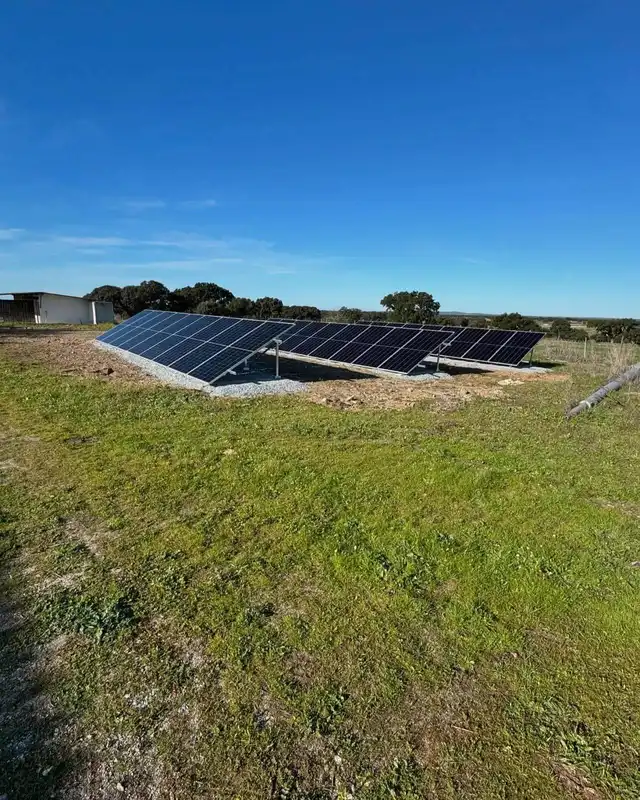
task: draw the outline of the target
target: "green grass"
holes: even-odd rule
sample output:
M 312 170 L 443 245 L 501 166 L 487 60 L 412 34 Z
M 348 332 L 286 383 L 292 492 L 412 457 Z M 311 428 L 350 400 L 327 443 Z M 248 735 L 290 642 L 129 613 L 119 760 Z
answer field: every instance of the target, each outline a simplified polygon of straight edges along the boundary
M 446 415 L 426 405 L 408 411 L 343 413 L 293 397 L 223 402 L 169 389 L 131 387 L 51 374 L 5 362 L 0 371 L 0 406 L 3 410 L 2 592 L 21 624 L 4 625 L 2 669 L 17 693 L 0 745 L 0 790 L 12 798 L 113 796 L 119 782 L 128 797 L 221 798 L 487 798 L 639 797 L 640 625 L 638 610 L 640 489 L 637 441 L 640 407 L 634 395 L 609 401 L 569 426 L 563 419 L 567 386 L 546 381 L 509 388 L 510 399 L 477 401 Z M 571 390 L 578 398 L 594 387 L 594 379 L 577 370 Z
M 114 323 L 99 323 L 95 325 L 91 324 L 53 323 L 45 323 L 39 324 L 30 322 L 28 323 L 16 321 L 0 321 L 0 329 L 32 330 L 42 332 L 51 331 L 55 332 L 62 331 L 92 331 L 92 332 L 108 330 L 114 326 Z

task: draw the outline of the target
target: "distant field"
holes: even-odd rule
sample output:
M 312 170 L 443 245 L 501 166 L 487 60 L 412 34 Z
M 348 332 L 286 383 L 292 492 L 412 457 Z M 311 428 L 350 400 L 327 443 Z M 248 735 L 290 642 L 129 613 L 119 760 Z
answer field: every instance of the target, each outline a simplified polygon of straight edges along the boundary
M 640 423 L 640 400 L 632 390 L 567 424 L 562 412 L 609 374 L 616 359 L 638 357 L 595 346 L 587 359 L 573 343 L 546 341 L 536 353 L 547 362 L 570 357 L 567 380 L 514 381 L 448 410 L 426 398 L 410 409 L 343 411 L 297 397 L 224 402 L 147 383 L 53 373 L 33 349 L 19 362 L 0 336 L 1 620 L 0 793 L 12 798 L 231 798 L 495 800 L 499 798 L 639 798 L 640 664 L 639 568 L 640 466 L 636 436 Z

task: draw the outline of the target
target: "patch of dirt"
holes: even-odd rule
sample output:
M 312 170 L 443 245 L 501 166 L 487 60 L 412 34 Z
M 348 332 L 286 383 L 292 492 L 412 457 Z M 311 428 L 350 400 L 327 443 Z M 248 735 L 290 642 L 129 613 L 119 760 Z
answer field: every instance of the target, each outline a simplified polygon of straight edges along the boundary
M 558 762 L 552 765 L 553 772 L 560 786 L 572 797 L 593 800 L 602 800 L 602 796 L 597 790 L 592 787 L 587 779 L 575 766 L 562 762 Z
M 9 329 L 5 332 L 0 332 L 0 349 L 18 364 L 44 366 L 50 371 L 58 374 L 86 376 L 101 380 L 140 384 L 147 384 L 159 383 L 155 379 L 112 353 L 94 346 L 94 340 L 100 332 L 89 331 L 57 332 L 17 331 Z
M 24 468 L 20 465 L 13 459 L 10 459 L 0 462 L 0 485 L 6 485 L 9 481 L 9 473 L 13 471 L 20 470 L 24 470 Z
M 640 519 L 640 504 L 627 501 L 617 500 L 609 500 L 601 498 L 597 498 L 592 502 L 599 507 L 618 511 L 626 515 L 636 519 Z
M 413 407 L 424 401 L 435 401 L 437 409 L 445 411 L 455 410 L 477 398 L 505 398 L 509 396 L 503 387 L 505 380 L 511 385 L 533 381 L 565 381 L 569 376 L 559 373 L 530 373 L 519 375 L 517 381 L 504 377 L 506 373 L 497 371 L 483 374 L 460 374 L 447 379 L 416 381 L 389 378 L 353 379 L 319 381 L 307 385 L 307 391 L 301 397 L 326 406 L 343 410 L 356 411 L 364 408 L 375 409 L 404 409 Z
M 79 542 L 85 546 L 93 556 L 100 557 L 102 553 L 102 546 L 105 540 L 110 537 L 111 532 L 102 527 L 99 522 L 88 517 L 82 518 L 71 518 L 66 520 L 64 524 L 65 534 L 73 541 Z

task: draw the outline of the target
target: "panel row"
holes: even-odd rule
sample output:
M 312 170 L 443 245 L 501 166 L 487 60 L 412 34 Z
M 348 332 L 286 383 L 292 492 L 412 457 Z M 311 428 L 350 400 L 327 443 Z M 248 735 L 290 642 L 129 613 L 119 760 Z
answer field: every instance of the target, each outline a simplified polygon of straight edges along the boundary
M 275 337 L 288 330 L 290 323 L 150 311 L 144 311 L 98 337 L 101 341 L 205 381 L 214 382 L 256 352 L 265 348 Z
M 413 323 L 398 324 L 394 323 L 355 323 L 351 324 L 329 323 L 312 323 L 301 321 L 284 337 L 284 349 L 292 352 L 337 360 L 335 356 L 323 355 L 333 350 L 330 345 L 313 348 L 314 340 L 326 338 L 335 340 L 376 343 L 420 348 L 428 342 L 417 337 L 416 333 L 437 332 L 446 332 L 445 342 L 438 340 L 425 355 L 436 356 L 439 349 L 442 355 L 453 359 L 475 361 L 514 366 L 519 365 L 524 357 L 545 335 L 541 332 L 502 330 L 431 324 L 421 326 Z

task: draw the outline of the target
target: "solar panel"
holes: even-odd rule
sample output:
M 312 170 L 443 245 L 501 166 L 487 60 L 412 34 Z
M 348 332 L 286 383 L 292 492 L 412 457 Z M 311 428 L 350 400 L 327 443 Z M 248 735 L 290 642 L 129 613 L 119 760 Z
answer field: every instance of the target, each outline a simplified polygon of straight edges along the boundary
M 358 323 L 312 323 L 300 321 L 282 337 L 282 353 L 285 357 L 289 354 L 342 363 L 408 374 L 419 365 L 431 351 L 451 335 L 447 332 L 421 330 L 421 326 L 399 328 L 389 325 L 365 325 Z
M 524 357 L 543 336 L 542 332 L 522 331 L 509 331 L 448 325 L 386 322 L 330 323 L 297 321 L 289 331 L 281 337 L 284 354 L 288 353 L 402 372 L 410 371 L 426 357 L 439 355 L 453 359 L 513 366 L 519 365 Z M 394 358 L 390 355 L 379 365 L 380 358 L 384 351 L 372 348 L 379 346 L 420 352 L 422 356 L 410 369 L 403 366 L 411 361 L 404 356 Z M 358 346 L 345 346 L 368 344 L 369 348 L 365 350 Z
M 475 328 L 455 328 L 450 338 L 441 349 L 442 356 L 453 359 L 480 362 L 510 366 L 518 366 L 523 359 L 544 336 L 544 332 L 502 330 Z
M 209 383 L 214 382 L 256 353 L 267 348 L 273 340 L 288 332 L 293 323 L 281 321 L 271 321 L 145 310 L 97 337 L 102 342 Z

